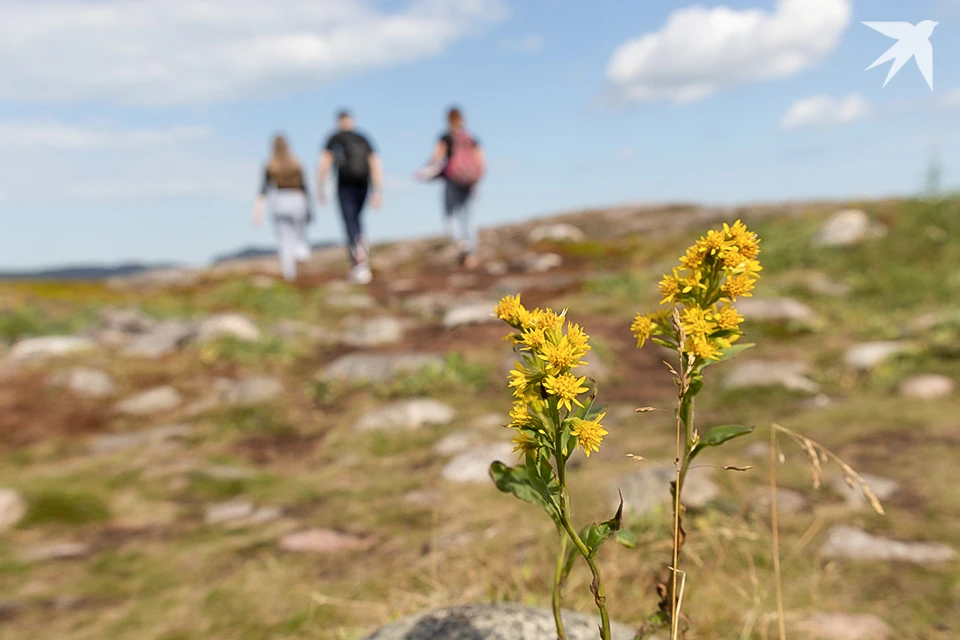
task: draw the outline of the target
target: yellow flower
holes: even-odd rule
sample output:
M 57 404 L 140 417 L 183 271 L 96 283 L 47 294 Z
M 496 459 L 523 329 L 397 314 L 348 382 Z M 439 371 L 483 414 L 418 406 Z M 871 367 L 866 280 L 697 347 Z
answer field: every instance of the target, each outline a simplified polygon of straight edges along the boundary
M 738 249 L 740 254 L 749 259 L 755 259 L 760 251 L 759 246 L 759 240 L 754 232 L 751 232 L 739 219 L 731 226 L 724 224 L 723 230 L 727 237 Z
M 719 328 L 725 330 L 738 328 L 743 321 L 743 318 L 732 305 L 726 305 L 722 307 L 716 308 L 713 314 L 713 319 Z
M 599 447 L 603 438 L 609 432 L 604 429 L 600 423 L 606 414 L 602 413 L 594 420 L 589 421 L 583 420 L 578 421 L 571 431 L 572 435 L 577 436 L 577 448 L 582 448 L 587 458 L 589 458 L 593 450 L 599 452 Z
M 700 268 L 703 264 L 706 252 L 706 249 L 699 242 L 687 249 L 685 255 L 680 258 L 680 264 L 687 268 L 695 270 Z
M 574 348 L 581 348 L 585 351 L 587 351 L 591 348 L 588 344 L 589 337 L 578 324 L 568 323 L 567 334 L 567 339 Z
M 722 255 L 722 264 L 725 269 L 733 269 L 739 266 L 745 259 L 736 247 L 731 247 Z
M 697 306 L 690 306 L 685 308 L 681 312 L 681 325 L 688 337 L 699 338 L 707 335 L 715 330 L 716 326 L 709 318 L 705 310 Z
M 661 304 L 674 301 L 681 290 L 679 278 L 675 268 L 673 275 L 665 275 L 659 284 L 659 290 L 663 298 L 660 303 Z
M 684 352 L 688 353 L 705 360 L 710 359 L 715 360 L 719 358 L 719 351 L 715 342 L 705 337 L 694 337 L 687 340 L 684 346 Z
M 730 272 L 736 275 L 743 274 L 748 275 L 755 279 L 759 278 L 758 273 L 763 270 L 763 269 L 759 261 L 752 259 L 744 259 L 735 266 Z
M 514 296 L 506 296 L 500 300 L 499 304 L 495 307 L 495 313 L 498 318 L 506 322 L 516 328 L 522 327 L 529 312 L 523 306 L 520 301 L 520 295 Z
M 696 270 L 691 272 L 688 276 L 680 280 L 681 290 L 681 294 L 687 294 L 697 289 L 707 290 L 707 284 L 703 280 L 701 271 Z
M 514 388 L 514 396 L 518 398 L 522 398 L 530 391 L 532 386 L 536 381 L 536 372 L 529 371 L 519 363 L 515 363 L 516 369 L 509 372 L 510 378 L 509 386 Z
M 547 369 L 549 373 L 558 374 L 571 368 L 579 366 L 583 363 L 579 360 L 585 353 L 585 349 L 581 348 L 575 348 L 570 342 L 567 336 L 562 336 L 557 343 L 548 342 L 542 346 L 540 353 L 537 354 L 538 358 L 547 363 Z
M 511 423 L 508 426 L 515 427 L 520 427 L 528 425 L 532 419 L 527 406 L 524 402 L 518 400 L 514 405 L 510 412 Z
M 550 308 L 543 310 L 537 308 L 528 314 L 524 327 L 541 329 L 545 331 L 552 329 L 558 330 L 562 328 L 566 311 L 557 314 Z
M 526 454 L 534 452 L 539 448 L 540 444 L 534 437 L 523 431 L 518 431 L 511 441 L 515 446 L 512 452 L 519 452 L 519 457 L 520 459 L 524 458 Z
M 549 394 L 558 397 L 559 402 L 559 406 L 563 407 L 570 411 L 572 410 L 572 403 L 583 408 L 583 404 L 577 399 L 578 395 L 589 390 L 586 386 L 582 386 L 587 377 L 578 378 L 568 373 L 558 376 L 548 376 L 544 381 L 543 386 Z
M 728 278 L 722 287 L 723 293 L 727 295 L 731 300 L 735 300 L 740 297 L 752 297 L 751 291 L 753 290 L 756 279 L 747 274 L 741 274 L 732 278 Z
M 721 250 L 731 242 L 727 239 L 727 235 L 722 231 L 712 230 L 707 233 L 706 237 L 702 238 L 698 241 L 698 245 L 704 249 L 710 255 L 717 255 Z
M 642 348 L 645 342 L 651 335 L 654 327 L 654 323 L 648 315 L 638 314 L 635 318 L 631 326 L 631 331 L 633 335 L 637 340 L 637 348 Z
M 521 335 L 521 343 L 525 345 L 525 350 L 539 350 L 546 342 L 546 337 L 543 329 L 534 327 L 530 327 Z

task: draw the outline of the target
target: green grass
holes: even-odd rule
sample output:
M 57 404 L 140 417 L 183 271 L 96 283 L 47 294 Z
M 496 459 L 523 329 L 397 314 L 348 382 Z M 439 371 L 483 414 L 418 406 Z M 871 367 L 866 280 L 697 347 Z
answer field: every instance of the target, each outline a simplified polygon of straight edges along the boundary
M 19 526 L 25 528 L 46 525 L 82 525 L 107 521 L 110 517 L 110 510 L 106 503 L 96 495 L 75 491 L 48 489 L 27 494 L 28 509 Z
M 479 393 L 488 388 L 492 371 L 488 367 L 469 362 L 457 353 L 448 353 L 442 366 L 427 366 L 411 374 L 400 378 L 388 384 L 376 387 L 375 392 L 383 398 L 400 398 L 426 396 L 436 396 L 464 391 L 471 393 Z

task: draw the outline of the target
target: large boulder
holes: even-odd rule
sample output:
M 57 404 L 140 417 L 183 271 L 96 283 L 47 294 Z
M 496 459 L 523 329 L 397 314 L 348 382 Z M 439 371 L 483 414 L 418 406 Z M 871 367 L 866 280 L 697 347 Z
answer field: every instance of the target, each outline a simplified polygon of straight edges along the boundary
M 567 242 L 574 243 L 583 242 L 586 238 L 584 232 L 574 225 L 563 223 L 557 223 L 539 226 L 531 230 L 528 236 L 529 243 L 535 244 L 543 241 L 554 242 Z
M 843 247 L 857 244 L 865 240 L 882 236 L 885 232 L 885 228 L 872 220 L 864 211 L 855 209 L 848 209 L 836 212 L 822 225 L 815 237 L 814 241 L 817 246 L 832 247 Z
M 357 429 L 361 431 L 399 430 L 413 430 L 432 425 L 442 425 L 450 423 L 456 415 L 455 409 L 444 403 L 430 398 L 416 398 L 391 403 L 372 411 L 363 416 L 357 425 Z
M 932 400 L 946 397 L 954 393 L 956 385 L 952 378 L 936 374 L 920 374 L 908 378 L 901 383 L 899 387 L 900 394 L 906 397 L 922 400 Z
M 352 323 L 343 333 L 343 342 L 349 346 L 359 348 L 367 348 L 399 342 L 403 336 L 403 325 L 400 320 L 387 316 Z
M 56 387 L 64 387 L 78 395 L 93 398 L 99 398 L 112 395 L 116 390 L 116 386 L 112 378 L 107 373 L 97 369 L 82 367 L 77 367 L 54 373 L 49 379 L 49 385 Z
M 927 542 L 907 542 L 875 536 L 855 527 L 847 525 L 837 525 L 830 530 L 822 549 L 823 556 L 829 558 L 872 561 L 897 561 L 925 565 L 940 564 L 953 560 L 957 554 L 953 548 L 941 543 Z
M 141 392 L 118 403 L 114 408 L 119 413 L 134 416 L 144 416 L 171 411 L 181 404 L 182 398 L 179 392 L 171 386 L 160 386 Z
M 810 368 L 805 363 L 793 361 L 747 360 L 736 363 L 727 374 L 723 381 L 724 386 L 729 389 L 761 388 L 780 387 L 792 391 L 807 393 L 818 393 L 820 385 L 806 376 Z
M 794 329 L 808 329 L 815 328 L 821 321 L 814 310 L 805 304 L 792 298 L 751 298 L 737 299 L 736 307 L 743 316 L 745 320 L 780 325 Z
M 327 367 L 320 375 L 321 379 L 327 381 L 368 382 L 386 382 L 405 374 L 409 375 L 425 368 L 433 367 L 442 368 L 445 362 L 443 357 L 436 354 L 408 352 L 404 353 L 380 354 L 354 353 L 340 357 Z
M 0 488 L 0 533 L 15 526 L 22 519 L 26 512 L 26 503 L 21 495 L 16 490 L 5 488 Z
M 672 510 L 672 502 L 670 484 L 675 480 L 675 469 L 658 465 L 644 467 L 618 478 L 616 484 L 611 487 L 610 509 L 617 510 L 621 494 L 623 498 L 624 514 L 641 517 L 660 509 L 669 514 Z M 682 500 L 684 505 L 692 509 L 701 509 L 720 495 L 720 489 L 710 477 L 708 471 L 702 468 L 695 468 L 688 471 L 683 490 Z
M 197 327 L 196 338 L 198 342 L 203 343 L 222 338 L 230 338 L 242 341 L 255 342 L 261 338 L 261 332 L 254 322 L 242 315 L 231 313 L 214 315 L 201 321 Z
M 448 309 L 443 318 L 442 324 L 444 328 L 449 329 L 465 325 L 495 323 L 499 322 L 498 318 L 494 315 L 495 302 L 480 301 L 454 306 Z
M 844 360 L 847 365 L 857 370 L 866 371 L 874 368 L 889 360 L 893 357 L 908 350 L 908 345 L 901 341 L 874 341 L 857 344 L 849 348 L 844 356 Z
M 128 356 L 155 359 L 174 353 L 195 336 L 196 327 L 193 323 L 185 320 L 171 319 L 159 323 L 154 327 L 146 332 L 138 335 L 129 341 L 121 352 Z
M 8 357 L 15 361 L 30 360 L 68 356 L 87 351 L 95 347 L 95 343 L 91 340 L 77 336 L 48 336 L 44 337 L 30 338 L 21 340 L 13 345 L 9 352 Z
M 471 446 L 462 451 L 447 463 L 441 474 L 444 479 L 457 483 L 480 484 L 491 483 L 489 472 L 490 465 L 496 461 L 512 465 L 518 458 L 511 444 L 505 442 Z

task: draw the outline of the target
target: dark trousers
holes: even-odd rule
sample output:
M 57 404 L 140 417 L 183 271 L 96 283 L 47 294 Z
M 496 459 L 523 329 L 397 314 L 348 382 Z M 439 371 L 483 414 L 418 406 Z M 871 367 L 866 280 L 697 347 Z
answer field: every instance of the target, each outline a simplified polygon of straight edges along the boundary
M 361 217 L 362 212 L 368 193 L 368 185 L 357 185 L 341 184 L 338 188 L 338 195 L 341 212 L 347 237 L 348 248 L 352 262 L 356 264 L 366 261 L 367 248 L 364 242 Z

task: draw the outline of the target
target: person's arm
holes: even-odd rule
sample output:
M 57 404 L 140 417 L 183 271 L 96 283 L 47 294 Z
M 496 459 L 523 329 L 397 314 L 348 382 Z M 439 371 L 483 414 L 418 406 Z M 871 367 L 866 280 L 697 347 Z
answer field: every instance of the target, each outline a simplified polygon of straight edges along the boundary
M 445 138 L 441 138 L 436 144 L 430 161 L 431 165 L 438 165 L 447 157 L 448 151 L 448 144 Z
M 266 199 L 266 194 L 270 185 L 270 179 L 269 170 L 265 169 L 260 192 L 255 201 L 253 213 L 253 221 L 254 225 L 259 226 L 263 221 Z
M 326 181 L 333 162 L 333 154 L 329 148 L 323 151 L 318 162 L 317 198 L 320 205 L 325 205 L 326 201 Z
M 373 191 L 371 204 L 375 209 L 379 209 L 382 204 L 382 197 L 383 175 L 382 165 L 379 157 L 375 152 L 371 152 L 368 157 L 368 162 L 370 167 L 371 183 Z

